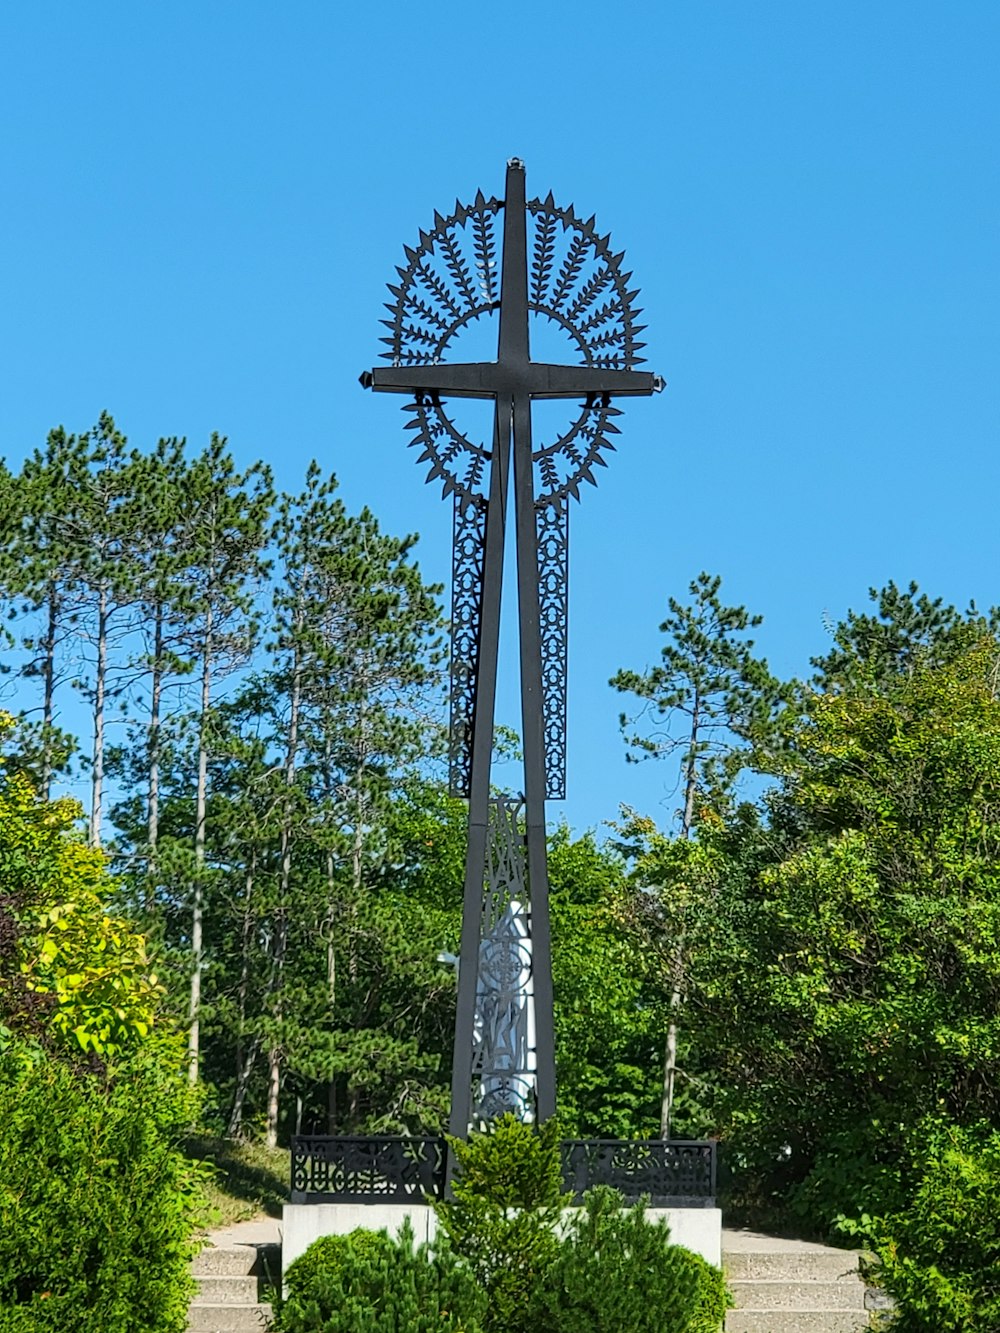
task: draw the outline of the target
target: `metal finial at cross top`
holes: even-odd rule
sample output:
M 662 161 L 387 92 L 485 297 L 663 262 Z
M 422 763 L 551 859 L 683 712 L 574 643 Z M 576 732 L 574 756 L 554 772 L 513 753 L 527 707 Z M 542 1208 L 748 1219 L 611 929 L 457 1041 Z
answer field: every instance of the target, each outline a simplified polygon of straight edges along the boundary
M 482 196 L 442 217 L 406 253 L 388 304 L 386 365 L 363 373 L 361 383 L 373 390 L 408 394 L 408 428 L 431 474 L 454 499 L 449 771 L 451 793 L 469 800 L 469 817 L 452 1086 L 451 1133 L 457 1136 L 505 1111 L 545 1120 L 555 1111 L 555 1088 L 545 800 L 565 797 L 568 502 L 594 474 L 617 433 L 615 397 L 653 394 L 663 386 L 657 375 L 634 369 L 643 360 L 630 274 L 593 223 L 547 198 L 526 200 L 524 165 L 514 158 L 507 165 L 504 200 Z M 512 461 L 517 578 L 524 788 L 519 798 L 490 797 L 503 564 Z M 532 403 L 535 399 L 580 399 L 570 423 L 548 443 L 532 445 Z M 492 441 L 483 444 L 457 424 L 452 399 L 490 399 L 495 404 Z M 448 353 L 498 313 L 496 361 L 447 360 Z M 529 329 L 561 330 L 580 364 L 532 361 Z M 503 219 L 498 284 L 497 229 Z

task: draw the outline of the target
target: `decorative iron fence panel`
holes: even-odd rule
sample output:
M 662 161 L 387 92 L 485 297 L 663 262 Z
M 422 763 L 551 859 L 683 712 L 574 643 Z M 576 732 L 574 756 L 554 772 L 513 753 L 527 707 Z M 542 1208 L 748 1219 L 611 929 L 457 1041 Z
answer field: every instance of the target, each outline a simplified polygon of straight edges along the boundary
M 445 1181 L 445 1139 L 401 1136 L 299 1136 L 292 1139 L 291 1166 L 291 1203 L 349 1202 L 353 1203 L 420 1202 L 443 1197 Z M 609 1184 L 630 1201 L 647 1194 L 653 1206 L 714 1206 L 716 1189 L 716 1143 L 712 1141 L 617 1140 L 567 1140 L 561 1145 L 564 1187 L 577 1201 L 589 1187 Z
M 633 1200 L 648 1194 L 652 1206 L 714 1206 L 716 1189 L 716 1143 L 712 1141 L 653 1140 L 568 1140 L 562 1144 L 563 1181 L 567 1189 L 578 1201 L 585 1191 L 597 1185 L 608 1185 L 620 1191 L 626 1199 Z
M 424 1202 L 426 1196 L 441 1197 L 444 1191 L 445 1140 L 437 1137 L 385 1136 L 299 1136 L 292 1139 L 291 1164 L 291 1203 L 353 1202 Z

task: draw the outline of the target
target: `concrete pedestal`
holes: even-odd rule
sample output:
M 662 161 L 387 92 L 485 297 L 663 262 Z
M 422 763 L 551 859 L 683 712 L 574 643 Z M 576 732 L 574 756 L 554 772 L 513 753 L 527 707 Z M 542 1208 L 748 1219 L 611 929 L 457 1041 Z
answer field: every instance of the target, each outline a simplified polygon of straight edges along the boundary
M 436 1231 L 436 1217 L 431 1207 L 421 1204 L 285 1204 L 283 1212 L 282 1272 L 317 1239 L 325 1235 L 344 1235 L 360 1227 L 372 1230 L 386 1229 L 390 1235 L 396 1235 L 406 1217 L 410 1218 L 417 1243 L 432 1239 Z M 716 1267 L 721 1264 L 722 1213 L 718 1208 L 651 1208 L 646 1211 L 650 1218 L 666 1218 L 672 1240 L 699 1254 Z

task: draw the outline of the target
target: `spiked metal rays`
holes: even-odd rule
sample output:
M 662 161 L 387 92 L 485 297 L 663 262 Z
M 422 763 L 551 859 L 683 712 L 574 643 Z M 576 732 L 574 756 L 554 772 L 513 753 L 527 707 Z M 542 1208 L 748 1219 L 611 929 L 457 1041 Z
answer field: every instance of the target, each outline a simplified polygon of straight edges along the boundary
M 435 213 L 433 230 L 420 232 L 417 248 L 404 247 L 406 265 L 398 267 L 399 283 L 389 284 L 384 358 L 394 367 L 438 365 L 445 361 L 464 331 L 499 308 L 498 221 L 504 202 L 479 192 L 471 205 L 459 204 L 448 217 Z M 528 201 L 529 311 L 564 330 L 579 365 L 626 372 L 643 363 L 635 290 L 628 289 L 632 274 L 621 269 L 625 253 L 612 252 L 609 236 L 598 235 L 593 217 L 582 221 L 571 207 L 559 208 L 551 195 Z M 606 466 L 602 451 L 613 450 L 619 412 L 604 395 L 588 394 L 563 433 L 533 450 L 536 496 L 540 502 L 578 496 L 581 482 L 596 484 L 595 467 Z M 411 444 L 420 449 L 419 462 L 429 464 L 429 480 L 441 481 L 445 495 L 483 496 L 487 485 L 491 444 L 468 437 L 435 392 L 420 393 L 405 408 Z

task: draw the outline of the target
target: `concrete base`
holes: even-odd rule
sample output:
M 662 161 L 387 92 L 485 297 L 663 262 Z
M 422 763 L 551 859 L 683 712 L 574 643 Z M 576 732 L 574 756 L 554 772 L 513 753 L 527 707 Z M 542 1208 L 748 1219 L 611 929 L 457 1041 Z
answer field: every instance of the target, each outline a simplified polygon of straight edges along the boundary
M 417 1243 L 432 1239 L 436 1231 L 436 1217 L 431 1207 L 420 1204 L 373 1204 L 285 1204 L 283 1214 L 282 1273 L 317 1239 L 325 1235 L 344 1235 L 360 1227 L 371 1230 L 385 1229 L 393 1236 L 397 1235 L 405 1217 L 410 1218 Z M 649 1208 L 646 1216 L 667 1221 L 673 1241 L 699 1254 L 716 1267 L 721 1265 L 722 1214 L 718 1208 Z

